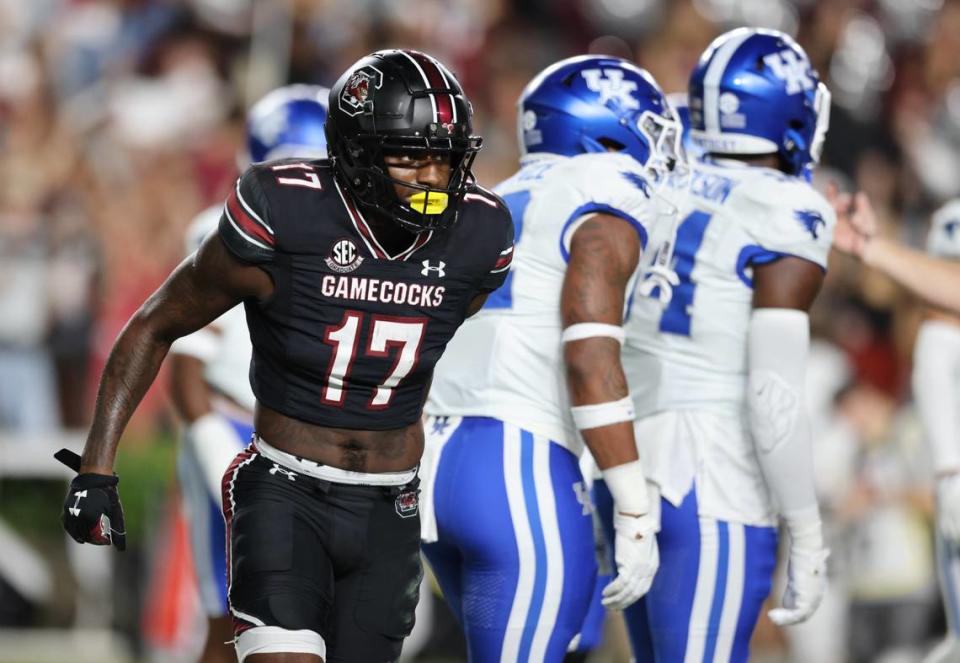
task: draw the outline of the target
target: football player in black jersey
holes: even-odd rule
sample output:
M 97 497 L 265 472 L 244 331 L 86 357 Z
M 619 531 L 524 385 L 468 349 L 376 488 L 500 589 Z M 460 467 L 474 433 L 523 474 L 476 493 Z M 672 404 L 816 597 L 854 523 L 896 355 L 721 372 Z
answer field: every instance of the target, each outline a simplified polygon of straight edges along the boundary
M 470 168 L 482 141 L 471 132 L 471 107 L 455 77 L 431 56 L 407 49 L 375 52 L 355 63 L 332 88 L 326 129 L 331 160 L 283 160 L 256 165 L 243 174 L 227 200 L 219 227 L 137 311 L 117 340 L 101 379 L 93 423 L 81 459 L 57 455 L 78 469 L 63 508 L 64 527 L 77 541 L 124 546 L 123 522 L 113 465 L 117 444 L 130 415 L 153 380 L 173 340 L 201 328 L 240 301 L 244 303 L 254 349 L 249 378 L 258 401 L 253 439 L 223 476 L 223 499 L 230 559 L 230 602 L 239 659 L 251 663 L 383 662 L 396 660 L 412 626 L 420 576 L 417 468 L 423 445 L 421 411 L 434 365 L 458 326 L 502 283 L 510 266 L 514 233 L 509 213 L 498 197 L 475 184 Z

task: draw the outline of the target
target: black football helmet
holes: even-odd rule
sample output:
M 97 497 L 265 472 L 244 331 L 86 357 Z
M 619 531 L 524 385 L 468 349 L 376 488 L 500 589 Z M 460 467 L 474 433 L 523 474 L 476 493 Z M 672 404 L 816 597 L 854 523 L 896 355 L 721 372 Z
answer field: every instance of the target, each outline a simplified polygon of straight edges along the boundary
M 325 126 L 329 152 L 341 181 L 365 209 L 392 219 L 406 229 L 416 233 L 450 227 L 456 220 L 458 207 L 467 187 L 475 180 L 470 168 L 482 142 L 482 137 L 473 135 L 471 122 L 472 108 L 457 80 L 449 70 L 432 57 L 417 50 L 380 50 L 359 60 L 345 72 L 330 90 L 328 117 Z M 390 177 L 384 162 L 384 154 L 408 154 L 412 156 L 443 155 L 451 161 L 451 175 L 445 190 L 422 185 L 402 183 Z M 393 186 L 398 183 L 418 191 L 419 202 L 399 199 Z

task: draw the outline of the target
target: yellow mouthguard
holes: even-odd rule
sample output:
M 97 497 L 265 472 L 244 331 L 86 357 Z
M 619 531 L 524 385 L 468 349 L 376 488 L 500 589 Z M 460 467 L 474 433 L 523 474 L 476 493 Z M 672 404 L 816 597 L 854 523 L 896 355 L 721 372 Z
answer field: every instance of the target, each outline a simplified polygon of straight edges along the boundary
M 409 200 L 411 208 L 422 214 L 435 215 L 442 213 L 446 208 L 448 204 L 448 194 L 437 192 L 430 192 L 428 197 L 428 192 L 422 192 L 413 195 Z

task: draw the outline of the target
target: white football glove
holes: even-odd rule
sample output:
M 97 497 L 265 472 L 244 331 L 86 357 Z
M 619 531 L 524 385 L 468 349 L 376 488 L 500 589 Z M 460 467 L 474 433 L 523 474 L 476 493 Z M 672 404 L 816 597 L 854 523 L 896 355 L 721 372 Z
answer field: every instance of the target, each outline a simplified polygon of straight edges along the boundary
M 606 607 L 618 610 L 622 610 L 635 602 L 649 590 L 659 565 L 659 553 L 656 539 L 657 523 L 656 517 L 649 513 L 638 516 L 624 514 L 617 512 L 614 517 L 615 537 L 615 560 L 618 574 L 604 589 L 602 595 L 602 604 Z
M 814 506 L 793 518 L 785 514 L 786 526 L 790 536 L 790 543 L 787 586 L 783 595 L 782 607 L 771 609 L 768 613 L 769 619 L 779 626 L 798 624 L 810 618 L 821 603 L 826 589 L 826 561 L 830 552 L 823 547 L 821 525 L 817 508 Z
M 937 510 L 936 516 L 938 529 L 945 541 L 956 544 L 960 542 L 960 474 L 950 474 L 938 479 L 936 486 Z

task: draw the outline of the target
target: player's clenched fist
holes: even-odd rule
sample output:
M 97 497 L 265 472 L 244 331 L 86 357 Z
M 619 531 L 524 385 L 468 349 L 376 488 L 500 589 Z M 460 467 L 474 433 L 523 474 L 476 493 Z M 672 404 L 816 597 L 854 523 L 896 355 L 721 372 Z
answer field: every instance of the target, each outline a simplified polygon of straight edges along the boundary
M 80 543 L 91 543 L 97 545 L 108 545 L 112 543 L 119 551 L 125 550 L 125 528 L 123 512 L 117 487 L 119 480 L 115 474 L 111 476 L 91 473 L 83 473 L 77 475 L 72 481 L 65 499 L 61 519 L 65 530 L 73 539 Z M 62 449 L 55 454 L 55 458 L 75 471 L 80 469 L 80 456 L 66 449 Z

